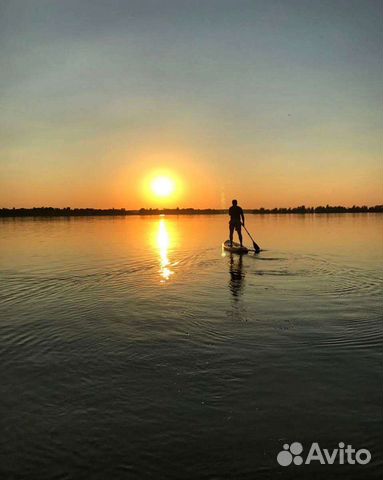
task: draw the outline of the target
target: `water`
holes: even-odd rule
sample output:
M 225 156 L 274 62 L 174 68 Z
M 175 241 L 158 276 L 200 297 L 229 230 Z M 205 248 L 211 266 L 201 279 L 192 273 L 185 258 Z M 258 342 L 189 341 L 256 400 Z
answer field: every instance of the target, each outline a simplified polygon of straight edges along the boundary
M 224 256 L 219 244 L 227 237 L 227 219 L 222 216 L 30 219 L 7 219 L 0 222 L 1 279 L 0 310 L 1 412 L 0 469 L 1 479 L 244 479 L 267 478 L 376 478 L 382 466 L 381 313 L 382 309 L 382 214 L 347 214 L 324 216 L 248 216 L 248 227 L 264 250 L 259 256 Z M 280 467 L 275 458 L 283 445 L 297 440 L 307 451 L 313 441 L 332 451 L 341 442 L 372 451 L 372 461 L 367 465 L 309 465 Z

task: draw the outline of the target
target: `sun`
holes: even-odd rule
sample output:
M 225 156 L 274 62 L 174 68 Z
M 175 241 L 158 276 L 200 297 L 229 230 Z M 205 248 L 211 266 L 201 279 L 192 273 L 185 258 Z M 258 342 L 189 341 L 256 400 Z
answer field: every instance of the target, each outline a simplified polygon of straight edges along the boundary
M 142 198 L 148 207 L 155 208 L 175 207 L 179 202 L 182 197 L 184 190 L 184 185 L 181 178 L 177 172 L 165 167 L 162 167 L 148 172 L 142 179 Z
M 168 197 L 174 192 L 175 186 L 174 181 L 170 178 L 166 176 L 160 176 L 155 178 L 154 178 L 152 182 L 151 183 L 151 188 L 154 194 L 158 197 Z

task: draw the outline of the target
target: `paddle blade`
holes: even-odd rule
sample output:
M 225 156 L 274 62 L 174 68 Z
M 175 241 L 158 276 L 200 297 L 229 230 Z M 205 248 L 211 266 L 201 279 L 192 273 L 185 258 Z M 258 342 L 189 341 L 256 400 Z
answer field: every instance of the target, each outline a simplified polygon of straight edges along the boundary
M 253 245 L 255 253 L 259 253 L 261 250 L 259 246 L 258 246 L 249 232 L 243 223 L 242 224 L 242 225 L 249 236 L 253 243 Z

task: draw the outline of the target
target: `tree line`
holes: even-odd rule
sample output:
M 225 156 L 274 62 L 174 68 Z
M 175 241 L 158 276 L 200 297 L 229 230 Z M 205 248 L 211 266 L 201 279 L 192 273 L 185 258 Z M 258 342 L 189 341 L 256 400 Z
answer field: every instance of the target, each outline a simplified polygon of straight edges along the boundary
M 62 208 L 46 207 L 35 207 L 33 208 L 4 208 L 0 209 L 0 217 L 37 217 L 80 216 L 115 216 L 138 215 L 199 215 L 226 214 L 228 209 L 202 209 L 186 208 L 164 209 L 141 208 L 140 210 L 128 210 L 124 208 L 116 209 L 73 208 L 69 207 Z M 244 212 L 248 214 L 313 214 L 346 213 L 366 213 L 383 212 L 383 205 L 367 206 L 355 206 L 350 207 L 325 205 L 327 206 L 307 207 L 304 205 L 291 208 L 273 208 L 245 209 Z

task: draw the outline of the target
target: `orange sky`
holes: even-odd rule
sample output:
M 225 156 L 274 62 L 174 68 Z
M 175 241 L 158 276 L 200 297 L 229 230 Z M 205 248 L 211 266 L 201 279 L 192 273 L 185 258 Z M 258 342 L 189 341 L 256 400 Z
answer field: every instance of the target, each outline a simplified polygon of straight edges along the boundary
M 209 155 L 182 148 L 172 150 L 160 144 L 156 152 L 156 146 L 131 153 L 126 149 L 112 151 L 102 155 L 103 162 L 93 160 L 92 154 L 84 155 L 78 165 L 72 164 L 71 168 L 57 166 L 53 164 L 51 168 L 45 168 L 43 159 L 39 158 L 40 171 L 37 175 L 33 164 L 25 165 L 22 176 L 10 175 L 1 190 L 2 207 L 59 206 L 106 208 L 110 207 L 135 209 L 143 207 L 147 208 L 168 207 L 223 208 L 230 204 L 232 198 L 237 198 L 245 208 L 262 207 L 331 204 L 351 205 L 356 204 L 374 205 L 383 201 L 380 167 L 373 165 L 367 169 L 368 155 L 336 156 L 333 152 L 324 156 L 317 153 L 312 155 L 312 162 L 305 164 L 305 158 L 280 153 L 268 156 L 267 161 L 257 160 L 257 155 L 252 159 L 249 154 L 247 158 L 237 152 L 242 161 L 230 161 L 224 151 L 217 148 L 218 153 Z M 158 175 L 167 176 L 175 182 L 175 191 L 167 198 L 156 197 L 150 187 L 150 181 Z M 355 165 L 349 169 L 348 162 Z M 220 152 L 222 159 L 217 158 Z

